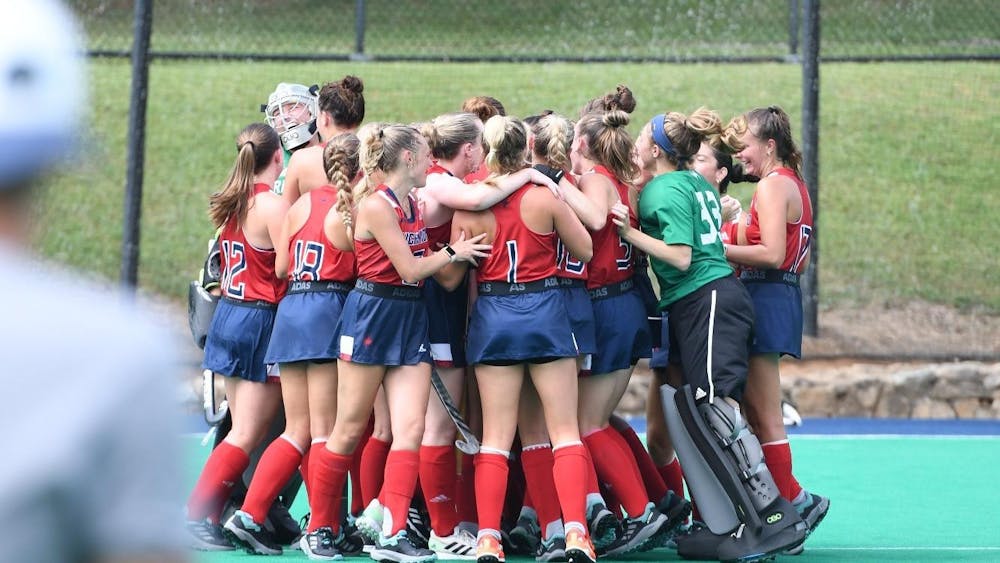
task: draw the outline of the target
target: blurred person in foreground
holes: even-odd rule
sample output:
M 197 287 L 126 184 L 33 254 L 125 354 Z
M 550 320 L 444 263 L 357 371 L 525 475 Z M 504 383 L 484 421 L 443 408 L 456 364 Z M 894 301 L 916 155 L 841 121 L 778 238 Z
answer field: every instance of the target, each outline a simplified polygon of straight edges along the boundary
M 172 351 L 168 338 L 112 292 L 86 287 L 79 277 L 44 264 L 28 250 L 40 175 L 69 152 L 85 97 L 79 36 L 68 10 L 50 0 L 23 2 L 0 18 L 0 101 L 9 111 L 0 114 L 0 297 L 7 321 L 0 328 L 4 367 L 0 372 L 4 401 L 0 422 L 6 431 L 0 435 L 0 541 L 4 561 L 183 561 L 180 545 L 181 521 L 176 448 L 177 428 L 174 423 Z

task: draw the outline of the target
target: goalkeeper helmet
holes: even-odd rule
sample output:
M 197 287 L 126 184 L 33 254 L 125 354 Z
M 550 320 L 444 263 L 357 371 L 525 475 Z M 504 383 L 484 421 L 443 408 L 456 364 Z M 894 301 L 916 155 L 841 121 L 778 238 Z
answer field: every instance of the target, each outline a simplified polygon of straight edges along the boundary
M 261 107 L 266 116 L 266 122 L 278 132 L 283 148 L 289 152 L 309 142 L 317 130 L 318 100 L 318 86 L 307 87 L 301 84 L 279 83 L 274 92 L 270 94 L 267 104 Z
M 66 156 L 76 137 L 86 97 L 81 35 L 71 13 L 59 3 L 48 0 L 33 0 L 8 7 L 0 21 L 0 106 L 7 109 L 0 114 L 0 189 L 18 186 Z

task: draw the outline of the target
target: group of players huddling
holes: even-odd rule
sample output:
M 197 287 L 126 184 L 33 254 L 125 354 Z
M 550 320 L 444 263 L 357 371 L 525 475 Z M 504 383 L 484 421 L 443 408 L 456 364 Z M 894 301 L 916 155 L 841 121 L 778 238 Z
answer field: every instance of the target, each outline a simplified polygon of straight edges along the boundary
M 778 367 L 780 355 L 800 356 L 802 315 L 798 276 L 808 262 L 813 217 L 787 115 L 777 106 L 750 110 L 726 123 L 710 109 L 656 114 L 633 140 L 626 128 L 636 103 L 627 87 L 589 101 L 574 121 L 550 111 L 522 119 L 510 117 L 495 98 L 472 97 L 457 111 L 420 124 L 363 123 L 364 103 L 362 80 L 349 76 L 320 88 L 280 83 L 264 108 L 267 123 L 250 124 L 237 136 L 237 158 L 224 187 L 210 198 L 210 216 L 219 233 L 203 285 L 221 295 L 206 331 L 204 368 L 225 378 L 229 417 L 187 503 L 188 528 L 194 548 L 281 555 L 283 545 L 301 549 L 313 560 L 338 560 L 367 551 L 374 560 L 413 562 L 454 559 L 499 563 L 507 552 L 547 561 L 591 562 L 654 549 L 675 549 L 685 559 L 755 561 L 796 552 L 829 509 L 829 499 L 805 491 L 792 476 L 790 451 L 782 422 Z M 628 423 L 613 415 L 639 359 L 648 357 L 656 378 L 647 401 L 648 451 Z M 457 451 L 455 425 L 446 403 L 458 403 L 482 443 Z M 304 482 L 311 510 L 301 530 L 286 514 L 300 482 Z M 730 182 L 758 182 L 749 211 L 724 193 Z M 341 505 L 350 475 L 350 504 Z

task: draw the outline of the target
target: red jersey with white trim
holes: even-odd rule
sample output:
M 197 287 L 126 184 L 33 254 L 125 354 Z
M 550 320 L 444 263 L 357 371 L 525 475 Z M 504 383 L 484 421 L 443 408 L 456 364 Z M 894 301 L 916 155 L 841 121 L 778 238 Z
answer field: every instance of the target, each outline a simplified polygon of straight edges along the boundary
M 557 239 L 557 269 L 556 276 L 561 278 L 586 280 L 588 276 L 587 269 L 587 263 L 574 258 L 564 243 L 559 239 Z M 577 182 L 568 169 L 564 171 L 564 178 L 573 185 L 576 186 Z
M 452 222 L 450 218 L 448 221 L 441 225 L 433 227 L 426 227 L 427 234 L 430 248 L 435 249 L 439 247 L 439 244 L 445 244 L 450 242 Z M 427 175 L 436 174 L 444 174 L 450 176 L 454 176 L 451 172 L 434 162 L 427 170 Z
M 288 278 L 293 281 L 328 281 L 353 282 L 356 276 L 356 264 L 354 252 L 339 250 L 329 239 L 325 233 L 324 224 L 329 213 L 336 204 L 338 194 L 337 189 L 330 185 L 324 185 L 307 192 L 310 199 L 310 213 L 305 223 L 289 240 L 289 259 Z
M 605 226 L 597 231 L 591 231 L 594 252 L 590 262 L 587 284 L 588 290 L 621 282 L 631 278 L 634 272 L 632 245 L 620 237 L 617 226 L 613 223 L 613 216 L 609 211 Z M 629 202 L 629 187 L 603 166 L 598 166 L 592 171 L 609 179 L 613 184 L 621 202 L 629 206 L 629 223 L 634 228 L 639 228 L 638 217 Z
M 368 281 L 390 285 L 423 286 L 423 280 L 413 283 L 403 281 L 380 245 L 374 238 L 369 240 L 355 239 L 355 253 L 357 261 L 357 276 Z M 412 216 L 408 218 L 395 195 L 388 186 L 382 183 L 369 197 L 381 197 L 391 205 L 396 214 L 400 228 L 414 256 L 421 257 L 431 253 L 426 231 L 421 217 L 415 196 L 411 193 L 407 195 Z
M 543 279 L 556 275 L 556 231 L 545 234 L 534 233 L 524 222 L 521 215 L 521 200 L 528 190 L 538 188 L 535 184 L 527 183 L 512 194 L 491 208 L 496 224 L 495 236 L 490 253 L 479 266 L 477 277 L 479 282 L 492 282 L 525 283 Z
M 231 216 L 225 225 L 219 237 L 222 265 L 222 289 L 225 296 L 232 299 L 242 301 L 263 301 L 276 304 L 285 294 L 287 287 L 287 280 L 277 277 L 275 270 L 275 249 L 261 249 L 254 246 L 248 241 L 242 228 L 237 225 L 237 217 Z M 264 184 L 254 184 L 254 196 L 271 190 L 271 186 Z
M 795 273 L 802 273 L 811 246 L 813 223 L 812 205 L 808 192 L 803 180 L 792 170 L 787 168 L 778 168 L 768 175 L 778 175 L 787 177 L 793 180 L 798 188 L 802 204 L 802 213 L 799 221 L 786 223 L 786 242 L 785 257 L 779 269 Z M 761 240 L 759 220 L 757 206 L 757 196 L 756 191 L 750 204 L 750 210 L 747 217 L 746 236 L 748 245 L 760 244 Z

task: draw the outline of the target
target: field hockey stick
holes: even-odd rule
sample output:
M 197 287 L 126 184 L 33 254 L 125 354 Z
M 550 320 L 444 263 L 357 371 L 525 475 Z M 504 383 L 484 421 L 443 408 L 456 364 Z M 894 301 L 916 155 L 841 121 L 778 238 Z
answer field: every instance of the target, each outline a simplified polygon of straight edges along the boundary
M 219 425 L 225 417 L 228 411 L 228 401 L 224 398 L 216 409 L 215 386 L 214 382 L 215 374 L 212 370 L 205 369 L 202 374 L 204 410 L 205 421 L 212 427 Z
M 433 387 L 441 402 L 457 429 L 462 438 L 456 439 L 455 444 L 458 449 L 464 453 L 471 455 L 478 453 L 480 448 L 479 441 L 471 429 L 462 417 L 444 383 L 441 379 L 436 369 L 432 365 L 431 382 Z

